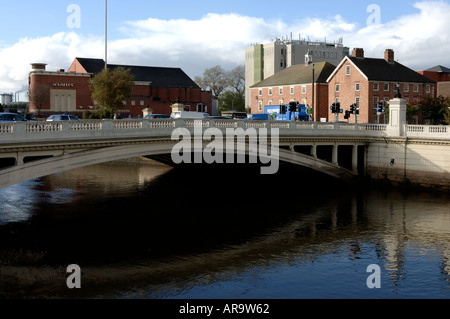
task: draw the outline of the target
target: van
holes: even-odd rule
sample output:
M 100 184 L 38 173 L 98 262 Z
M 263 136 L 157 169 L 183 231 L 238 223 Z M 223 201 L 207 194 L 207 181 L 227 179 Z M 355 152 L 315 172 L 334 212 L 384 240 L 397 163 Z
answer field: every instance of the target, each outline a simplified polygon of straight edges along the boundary
M 200 112 L 194 112 L 182 111 L 172 112 L 171 117 L 174 119 L 206 119 L 209 115 L 208 113 Z

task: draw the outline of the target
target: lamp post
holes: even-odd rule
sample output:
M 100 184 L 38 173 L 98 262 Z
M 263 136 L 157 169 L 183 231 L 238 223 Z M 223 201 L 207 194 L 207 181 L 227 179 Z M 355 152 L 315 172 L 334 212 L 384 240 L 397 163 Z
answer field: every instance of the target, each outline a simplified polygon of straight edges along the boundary
M 107 8 L 108 8 L 107 4 L 107 0 L 105 0 L 105 70 L 107 70 L 107 59 L 108 55 L 107 44 L 107 29 L 108 25 L 107 20 Z
M 313 64 L 312 77 L 312 122 L 315 122 L 315 88 L 315 64 Z

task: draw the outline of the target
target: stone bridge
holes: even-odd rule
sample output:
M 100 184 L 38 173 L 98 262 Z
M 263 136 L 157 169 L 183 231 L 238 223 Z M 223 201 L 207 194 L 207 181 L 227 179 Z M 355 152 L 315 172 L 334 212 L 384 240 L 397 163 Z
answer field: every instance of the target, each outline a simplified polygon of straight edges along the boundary
M 211 119 L 205 120 L 168 119 L 144 120 L 91 120 L 71 122 L 42 122 L 0 123 L 0 188 L 48 175 L 98 163 L 144 156 L 168 161 L 172 159 L 173 150 L 181 145 L 182 136 L 192 135 L 192 153 L 203 153 L 215 142 L 215 151 L 220 150 L 233 158 L 240 155 L 248 158 L 256 154 L 252 148 L 263 149 L 266 160 L 259 158 L 266 165 L 270 160 L 282 161 L 304 166 L 337 178 L 350 179 L 358 175 L 398 182 L 406 181 L 429 186 L 448 187 L 450 183 L 450 128 L 446 126 L 423 126 L 407 125 L 402 113 L 396 114 L 396 100 L 401 113 L 406 103 L 402 99 L 391 100 L 391 123 L 387 125 L 370 124 L 317 123 Z M 223 141 L 223 147 L 218 147 L 217 135 L 226 136 L 230 134 L 234 135 L 232 142 L 233 147 L 229 147 L 230 140 Z

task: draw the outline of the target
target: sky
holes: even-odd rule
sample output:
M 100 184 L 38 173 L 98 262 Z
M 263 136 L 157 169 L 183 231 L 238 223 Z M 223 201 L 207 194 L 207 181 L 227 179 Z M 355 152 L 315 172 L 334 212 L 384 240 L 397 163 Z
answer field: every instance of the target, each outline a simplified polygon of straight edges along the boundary
M 108 0 L 108 63 L 128 65 L 139 65 L 182 68 L 191 78 L 202 75 L 205 69 L 220 65 L 226 70 L 245 64 L 245 49 L 255 43 L 267 43 L 276 38 L 288 37 L 292 33 L 294 39 L 303 38 L 333 42 L 342 37 L 344 45 L 352 49 L 356 47 L 364 48 L 366 57 L 382 58 L 386 48 L 394 49 L 396 60 L 415 70 L 424 70 L 437 65 L 450 66 L 450 1 L 407 0 L 319 1 L 287 0 L 280 2 L 262 0 L 186 1 Z M 0 93 L 26 91 L 31 63 L 47 63 L 47 70 L 68 69 L 75 57 L 104 58 L 105 24 L 105 0 L 21 0 L 11 1 L 1 0 L 0 13 Z

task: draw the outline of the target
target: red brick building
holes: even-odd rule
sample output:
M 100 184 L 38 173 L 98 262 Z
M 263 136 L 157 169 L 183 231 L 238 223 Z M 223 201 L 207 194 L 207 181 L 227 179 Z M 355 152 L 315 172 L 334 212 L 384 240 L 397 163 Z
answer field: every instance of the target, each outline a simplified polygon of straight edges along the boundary
M 57 70 L 56 72 L 46 71 L 46 64 L 33 63 L 29 78 L 30 113 L 36 116 L 45 117 L 57 113 L 69 113 L 81 117 L 83 112 L 87 110 L 94 110 L 95 105 L 91 98 L 89 84 L 91 77 L 105 69 L 105 62 L 101 59 L 76 58 L 67 72 L 63 70 Z M 204 91 L 179 68 L 152 67 L 140 66 L 114 65 L 108 64 L 108 68 L 114 69 L 120 66 L 129 69 L 134 78 L 135 86 L 131 95 L 124 103 L 123 107 L 119 112 L 122 117 L 142 117 L 144 108 L 150 107 L 154 114 L 171 114 L 171 106 L 178 101 L 186 106 L 190 111 L 197 111 L 199 105 L 205 106 L 208 113 L 213 114 L 213 99 L 211 91 Z
M 446 97 L 450 96 L 450 69 L 446 67 L 439 65 L 432 68 L 428 69 L 424 71 L 418 71 L 419 74 L 423 75 L 436 82 L 437 82 L 437 96 L 441 95 L 445 97 Z
M 340 102 L 343 113 L 339 115 L 338 121 L 345 121 L 344 116 L 346 110 L 350 110 L 350 106 L 355 103 L 359 106 L 359 112 L 358 123 L 376 123 L 385 121 L 384 116 L 379 117 L 376 109 L 380 101 L 393 99 L 397 92 L 396 87 L 398 86 L 402 97 L 407 100 L 411 100 L 420 96 L 431 95 L 436 95 L 436 82 L 395 61 L 394 56 L 394 51 L 389 49 L 385 51 L 385 55 L 384 59 L 369 58 L 364 57 L 364 50 L 359 48 L 355 48 L 351 57 L 345 57 L 328 79 L 329 89 L 329 106 L 335 102 Z M 332 122 L 336 120 L 336 115 L 330 112 L 328 120 Z M 355 123 L 355 115 L 350 116 L 350 123 Z
M 264 80 L 250 87 L 251 96 L 250 101 L 252 114 L 264 114 L 266 106 L 279 105 L 286 105 L 292 102 L 298 102 L 314 110 L 314 120 L 327 119 L 329 110 L 328 100 L 328 84 L 326 81 L 335 68 L 335 66 L 327 62 L 319 62 L 314 64 L 304 65 L 295 65 L 287 68 Z M 314 100 L 313 97 L 313 76 L 314 78 Z

